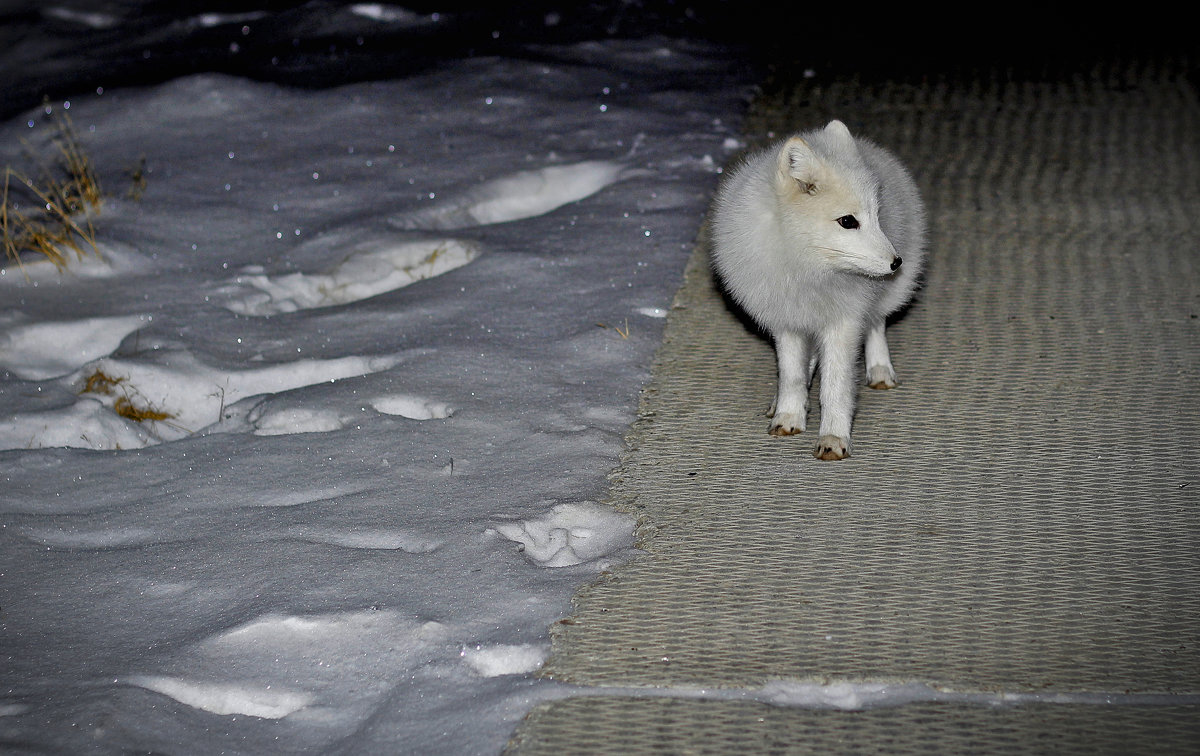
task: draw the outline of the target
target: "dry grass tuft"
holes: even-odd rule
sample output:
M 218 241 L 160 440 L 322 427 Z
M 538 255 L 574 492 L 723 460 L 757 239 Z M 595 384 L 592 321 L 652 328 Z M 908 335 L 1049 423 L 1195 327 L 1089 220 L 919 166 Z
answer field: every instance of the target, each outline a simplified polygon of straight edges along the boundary
M 71 251 L 80 258 L 89 253 L 99 255 L 89 213 L 99 211 L 103 198 L 99 182 L 89 159 L 79 145 L 72 122 L 65 112 L 60 111 L 53 117 L 57 134 L 54 141 L 59 153 L 54 169 L 39 161 L 37 180 L 11 167 L 5 167 L 0 215 L 0 240 L 7 258 L 20 266 L 23 253 L 41 254 L 61 270 L 66 268 Z
M 616 326 L 610 326 L 604 323 L 596 323 L 596 326 L 605 329 L 612 329 L 623 339 L 628 339 L 631 333 L 627 317 L 624 321 L 624 327 L 618 325 Z
M 122 388 L 123 395 L 117 398 L 113 405 L 113 411 L 118 415 L 140 423 L 147 420 L 156 421 L 163 421 L 172 418 L 173 414 L 154 409 L 149 403 L 142 407 L 134 403 L 126 389 Z M 97 370 L 85 378 L 84 385 L 80 393 L 93 393 L 107 395 L 113 395 L 115 388 L 125 383 L 126 379 L 122 377 L 113 377 L 100 370 Z
M 124 396 L 117 399 L 114 404 L 113 409 L 116 414 L 140 423 L 146 420 L 160 421 L 174 417 L 171 414 L 147 407 L 136 407 L 129 398 Z
M 85 379 L 85 384 L 79 393 L 95 393 L 107 395 L 111 395 L 114 387 L 124 382 L 125 378 L 121 377 L 115 378 L 106 374 L 99 370 L 97 370 Z

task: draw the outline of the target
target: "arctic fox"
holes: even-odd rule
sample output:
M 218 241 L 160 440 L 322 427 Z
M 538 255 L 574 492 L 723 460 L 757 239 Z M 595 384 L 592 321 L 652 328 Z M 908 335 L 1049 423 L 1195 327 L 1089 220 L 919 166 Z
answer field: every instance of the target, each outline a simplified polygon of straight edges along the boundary
M 833 120 L 824 128 L 798 134 L 750 157 L 727 177 L 717 194 L 712 222 L 714 268 L 730 294 L 773 338 L 778 360 L 778 390 L 770 411 L 769 434 L 780 436 L 800 433 L 806 428 L 807 396 L 814 366 L 820 365 L 821 422 L 814 456 L 825 461 L 849 457 L 851 426 L 857 391 L 856 362 L 864 341 L 867 385 L 879 389 L 895 387 L 896 379 L 884 334 L 886 317 L 909 302 L 922 269 L 925 234 L 924 209 L 912 177 L 893 155 L 868 140 L 855 138 L 841 121 Z

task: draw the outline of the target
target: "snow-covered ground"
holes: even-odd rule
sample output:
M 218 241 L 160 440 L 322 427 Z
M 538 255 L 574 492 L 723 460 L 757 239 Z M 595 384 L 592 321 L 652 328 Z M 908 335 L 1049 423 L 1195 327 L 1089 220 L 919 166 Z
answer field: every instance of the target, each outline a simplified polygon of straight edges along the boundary
M 309 91 L 203 72 L 145 88 L 112 87 L 33 110 L 0 124 L 0 162 L 36 174 L 32 160 L 54 160 L 55 117 L 67 113 L 107 195 L 92 220 L 99 252 L 60 272 L 31 258 L 0 271 L 0 748 L 8 752 L 497 753 L 529 706 L 563 692 L 533 675 L 548 651 L 548 626 L 566 613 L 575 588 L 630 552 L 632 522 L 603 503 L 607 473 L 615 466 L 674 293 L 721 166 L 733 150 L 747 83 L 716 49 L 655 36 L 548 46 L 527 57 L 462 57 L 401 78 Z M 125 18 L 96 4 L 61 4 L 44 11 L 59 22 L 110 30 Z M 356 23 L 429 25 L 437 20 L 392 5 L 351 6 Z M 195 25 L 253 27 L 258 16 L 203 14 Z M 135 199 L 131 176 L 144 160 L 145 191 Z M 151 413 L 139 422 L 117 414 L 120 407 Z

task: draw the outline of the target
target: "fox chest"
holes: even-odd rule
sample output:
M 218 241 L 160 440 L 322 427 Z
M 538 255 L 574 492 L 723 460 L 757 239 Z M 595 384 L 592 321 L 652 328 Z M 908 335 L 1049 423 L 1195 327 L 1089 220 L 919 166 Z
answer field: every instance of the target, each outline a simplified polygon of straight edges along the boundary
M 879 283 L 860 276 L 833 271 L 814 270 L 807 265 L 777 259 L 772 261 L 762 260 L 763 266 L 756 271 L 743 270 L 747 277 L 741 290 L 742 296 L 736 297 L 752 316 L 768 329 L 815 333 L 848 321 L 862 322 L 869 317 L 881 293 Z

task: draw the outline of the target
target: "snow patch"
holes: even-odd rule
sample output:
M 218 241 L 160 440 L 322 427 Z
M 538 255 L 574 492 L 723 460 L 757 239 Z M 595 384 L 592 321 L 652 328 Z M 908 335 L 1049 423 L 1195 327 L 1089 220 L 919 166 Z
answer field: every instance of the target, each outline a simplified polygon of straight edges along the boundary
M 77 320 L 41 322 L 14 326 L 0 332 L 0 364 L 16 375 L 27 380 L 43 380 L 66 375 L 91 361 L 114 352 L 128 335 L 148 324 L 150 317 L 143 315 L 96 317 Z
M 768 682 L 763 688 L 760 697 L 774 705 L 781 706 L 797 706 L 857 710 L 896 698 L 903 686 L 872 683 L 833 683 L 824 685 L 783 680 Z
M 448 626 L 438 622 L 413 619 L 408 612 L 374 608 L 307 615 L 271 612 L 212 634 L 168 659 L 170 673 L 135 677 L 133 683 L 167 695 L 189 705 L 218 714 L 237 714 L 277 719 L 305 710 L 305 719 L 320 719 L 337 710 L 363 716 L 397 679 L 429 663 L 430 658 L 452 654 Z
M 128 681 L 133 684 L 169 697 L 186 705 L 220 715 L 243 715 L 269 719 L 281 719 L 309 705 L 314 698 L 308 693 L 283 689 L 275 689 L 271 686 L 263 687 L 249 684 L 200 682 L 166 676 L 135 676 Z
M 620 180 L 626 170 L 620 163 L 608 161 L 586 161 L 573 164 L 520 172 L 486 182 L 466 192 L 461 196 L 435 206 L 392 218 L 393 223 L 406 229 L 432 229 L 451 230 L 518 220 L 543 215 L 569 203 L 581 200 Z
M 0 422 L 0 449 L 70 447 L 107 450 L 140 448 L 185 437 L 222 422 L 224 409 L 239 400 L 367 374 L 388 369 L 397 363 L 399 358 L 354 356 L 325 360 L 311 359 L 240 371 L 219 370 L 203 364 L 187 351 L 155 352 L 155 363 L 105 358 L 84 366 L 69 380 L 79 391 L 87 388 L 87 377 L 101 374 L 113 380 L 99 388 L 104 392 L 84 394 L 70 407 L 45 412 L 20 414 Z M 325 414 L 319 411 L 306 419 L 280 412 L 278 418 L 259 419 L 267 433 L 312 431 L 320 423 L 329 423 Z M 116 414 L 119 401 L 128 407 L 167 414 L 165 419 L 144 418 L 140 423 Z
M 268 16 L 267 12 L 249 12 L 247 13 L 205 13 L 194 17 L 194 23 L 204 28 L 213 28 L 219 26 L 233 24 L 244 24 L 249 21 L 257 21 Z
M 210 654 L 218 649 L 228 652 L 234 650 L 248 650 L 257 653 L 289 648 L 294 651 L 304 647 L 319 652 L 330 652 L 329 643 L 343 638 L 398 630 L 417 639 L 440 640 L 444 635 L 445 627 L 438 622 L 428 622 L 415 625 L 392 611 L 380 610 L 364 610 L 304 616 L 277 614 L 268 614 L 217 635 L 204 642 Z
M 91 530 L 68 530 L 64 528 L 28 528 L 21 531 L 24 537 L 32 542 L 54 548 L 88 549 L 121 548 L 153 543 L 162 539 L 157 532 L 144 528 L 128 527 L 126 528 L 102 528 Z
M 42 13 L 47 17 L 79 24 L 96 30 L 108 29 L 120 23 L 121 19 L 115 15 L 99 12 L 89 12 L 61 6 L 49 6 L 42 9 Z
M 340 497 L 360 493 L 357 489 L 350 487 L 335 487 L 326 487 L 302 488 L 298 490 L 277 490 L 263 491 L 265 495 L 251 503 L 256 506 L 271 507 L 287 507 L 324 502 L 334 501 Z
M 179 438 L 221 421 L 221 408 L 248 397 L 277 393 L 311 385 L 364 375 L 388 369 L 398 362 L 396 358 L 351 356 L 326 360 L 307 359 L 247 370 L 223 370 L 204 365 L 187 351 L 167 353 L 155 364 L 123 360 L 103 359 L 84 368 L 80 376 L 98 370 L 107 375 L 125 379 L 113 396 L 121 395 L 123 385 L 137 393 L 149 406 L 171 414 L 171 421 L 154 423 L 163 440 Z
M 23 413 L 0 420 L 0 450 L 70 447 L 98 450 L 108 450 L 142 448 L 159 442 L 148 427 L 124 419 L 113 412 L 110 406 L 94 398 L 81 398 L 71 406 L 50 411 Z
M 358 530 L 331 528 L 302 528 L 293 532 L 297 539 L 315 543 L 324 543 L 347 548 L 377 550 L 390 550 L 416 554 L 424 554 L 433 552 L 442 545 L 441 541 L 398 529 L 368 529 Z
M 285 408 L 263 413 L 252 417 L 255 435 L 267 436 L 336 431 L 345 428 L 347 421 L 337 411 L 327 409 Z
M 11 262 L 0 268 L 0 284 L 19 286 L 35 285 L 69 286 L 94 280 L 145 272 L 145 259 L 134 247 L 112 240 L 96 241 L 95 253 L 90 252 L 71 257 L 67 269 L 60 269 L 46 258 L 32 254 L 16 262 Z M 111 200 L 115 205 L 120 200 Z
M 356 15 L 382 22 L 392 24 L 418 25 L 435 21 L 432 16 L 422 16 L 414 12 L 398 6 L 376 3 L 358 3 L 350 6 L 350 11 Z
M 320 274 L 293 273 L 273 278 L 259 274 L 244 274 L 237 277 L 233 285 L 224 288 L 223 292 L 235 296 L 225 307 L 239 314 L 263 316 L 344 304 L 383 294 L 447 272 L 474 260 L 481 252 L 475 244 L 451 239 L 403 242 L 388 238 L 363 243 L 330 271 Z
M 547 656 L 547 647 L 536 644 L 520 644 L 516 645 L 497 644 L 488 646 L 481 645 L 463 649 L 462 656 L 469 667 L 478 674 L 485 677 L 496 677 L 504 675 L 529 674 L 540 668 Z
M 418 420 L 439 419 L 448 418 L 454 414 L 455 409 L 446 403 L 417 396 L 404 394 L 393 394 L 374 398 L 370 402 L 371 406 L 379 412 L 384 414 L 401 416 L 410 419 Z
M 591 562 L 611 555 L 630 546 L 635 519 L 604 506 L 587 503 L 566 503 L 557 505 L 542 517 L 514 522 L 497 524 L 485 532 L 502 536 L 519 544 L 520 549 L 528 559 L 543 567 L 565 567 Z

